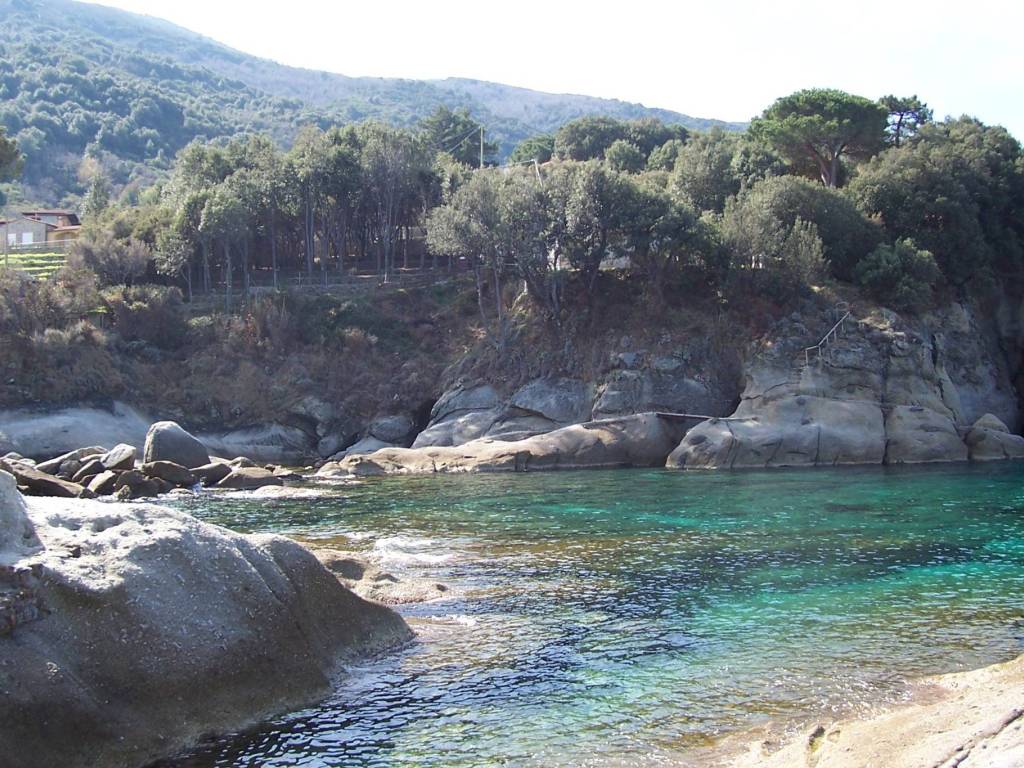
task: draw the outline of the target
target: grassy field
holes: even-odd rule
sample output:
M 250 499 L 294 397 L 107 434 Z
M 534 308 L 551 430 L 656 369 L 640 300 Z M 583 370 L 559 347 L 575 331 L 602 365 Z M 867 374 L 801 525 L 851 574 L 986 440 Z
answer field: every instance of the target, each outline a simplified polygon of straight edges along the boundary
M 19 270 L 41 279 L 47 279 L 64 265 L 66 256 L 64 253 L 9 253 L 6 258 L 0 255 L 0 267 L 6 266 L 10 268 Z

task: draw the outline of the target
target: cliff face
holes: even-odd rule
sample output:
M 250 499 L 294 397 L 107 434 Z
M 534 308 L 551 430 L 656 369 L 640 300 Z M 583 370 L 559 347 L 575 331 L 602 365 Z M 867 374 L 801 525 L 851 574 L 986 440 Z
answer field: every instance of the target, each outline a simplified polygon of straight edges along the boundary
M 954 304 L 919 318 L 905 319 L 885 309 L 853 309 L 823 350 L 805 355 L 804 347 L 822 337 L 842 314 L 805 312 L 784 318 L 750 353 L 745 364 L 746 384 L 733 421 L 711 420 L 692 429 L 669 458 L 668 466 L 684 468 L 759 467 L 897 463 L 994 459 L 1024 456 L 1024 440 L 1009 433 L 1019 427 L 1018 398 L 1014 385 L 1017 313 L 1008 309 L 989 312 L 977 304 Z
M 332 381 L 321 383 L 268 368 L 264 392 L 245 407 L 246 420 L 225 432 L 194 425 L 193 415 L 157 396 L 129 407 L 0 411 L 0 454 L 11 451 L 42 460 L 91 443 L 139 443 L 149 422 L 172 417 L 191 427 L 215 455 L 294 464 L 366 454 L 385 448 L 447 448 L 483 439 L 510 442 L 584 423 L 650 412 L 720 417 L 702 423 L 685 419 L 680 426 L 693 427 L 668 460 L 668 466 L 691 468 L 795 466 L 993 459 L 1021 456 L 1019 396 L 1024 373 L 1024 303 L 999 295 L 951 305 L 919 317 L 902 316 L 868 303 L 858 303 L 821 354 L 805 355 L 805 348 L 821 339 L 840 317 L 828 299 L 806 299 L 797 311 L 775 322 L 763 319 L 755 307 L 724 310 L 713 304 L 657 313 L 620 297 L 611 310 L 558 336 L 547 332 L 526 312 L 516 338 L 500 355 L 483 344 L 462 344 L 467 328 L 450 328 L 443 344 L 426 344 L 394 369 L 371 348 L 365 358 L 352 357 Z M 221 378 L 186 381 L 197 403 L 206 401 Z

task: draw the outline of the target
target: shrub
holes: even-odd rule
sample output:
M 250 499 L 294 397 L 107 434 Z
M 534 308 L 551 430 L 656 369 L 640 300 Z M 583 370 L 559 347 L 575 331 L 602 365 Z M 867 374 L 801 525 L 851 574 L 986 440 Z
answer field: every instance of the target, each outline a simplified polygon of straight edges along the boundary
M 882 244 L 857 265 L 855 272 L 856 281 L 881 302 L 899 310 L 920 311 L 931 305 L 935 285 L 941 277 L 941 272 L 933 256 L 929 251 L 918 249 L 911 239 L 901 239 L 893 246 Z
M 133 239 L 125 240 L 116 239 L 111 232 L 103 231 L 75 241 L 68 254 L 68 263 L 75 267 L 87 267 L 96 273 L 102 283 L 106 285 L 130 285 L 144 274 L 153 260 L 152 252 L 145 243 Z
M 125 342 L 141 341 L 165 350 L 180 349 L 188 334 L 188 325 L 185 317 L 182 294 L 178 288 L 153 285 L 140 285 L 105 291 L 104 298 L 113 318 L 113 328 Z
M 730 208 L 756 212 L 772 217 L 788 228 L 793 227 L 798 219 L 815 224 L 823 247 L 823 254 L 834 276 L 844 280 L 852 280 L 856 263 L 877 247 L 882 239 L 880 230 L 865 218 L 850 200 L 841 193 L 810 180 L 789 176 L 768 178 L 741 194 Z
M 33 337 L 31 369 L 33 374 L 32 388 L 39 398 L 50 402 L 67 403 L 114 397 L 123 392 L 124 382 L 108 348 L 106 335 L 86 321 L 80 321 L 65 329 L 50 328 Z

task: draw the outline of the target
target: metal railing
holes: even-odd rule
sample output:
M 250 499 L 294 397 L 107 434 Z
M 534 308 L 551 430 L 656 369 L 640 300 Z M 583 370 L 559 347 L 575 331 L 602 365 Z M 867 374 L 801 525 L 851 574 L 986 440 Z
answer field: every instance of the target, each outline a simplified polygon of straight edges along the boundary
M 839 319 L 829 330 L 816 345 L 809 346 L 804 349 L 805 360 L 803 365 L 808 366 L 811 361 L 811 354 L 816 353 L 818 360 L 822 359 L 823 354 L 829 344 L 839 339 L 844 324 L 851 316 L 851 311 L 847 302 L 839 302 L 834 309 L 838 312 L 843 312 Z

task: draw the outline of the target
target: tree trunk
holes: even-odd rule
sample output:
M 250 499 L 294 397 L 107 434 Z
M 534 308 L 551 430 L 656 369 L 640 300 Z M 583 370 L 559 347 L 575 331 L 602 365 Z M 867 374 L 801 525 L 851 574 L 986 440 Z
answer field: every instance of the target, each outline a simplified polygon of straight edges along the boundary
M 204 294 L 209 294 L 211 289 L 211 281 L 209 257 L 209 244 L 206 240 L 202 240 L 202 247 L 203 270 L 204 290 Z
M 307 189 L 305 209 L 305 228 L 307 277 L 312 284 L 313 255 L 314 243 L 314 234 L 312 202 L 312 196 L 311 191 Z
M 248 304 L 250 293 L 249 253 L 249 240 L 247 234 L 243 239 L 242 257 L 243 279 L 244 303 Z
M 225 309 L 226 313 L 230 313 L 231 309 L 232 289 L 232 264 L 229 241 L 225 237 L 224 244 L 225 272 L 225 281 L 226 285 L 225 292 Z
M 275 211 L 271 208 L 270 217 L 270 231 L 271 247 L 272 267 L 273 285 L 275 292 L 278 288 L 277 246 L 276 237 L 276 218 Z

